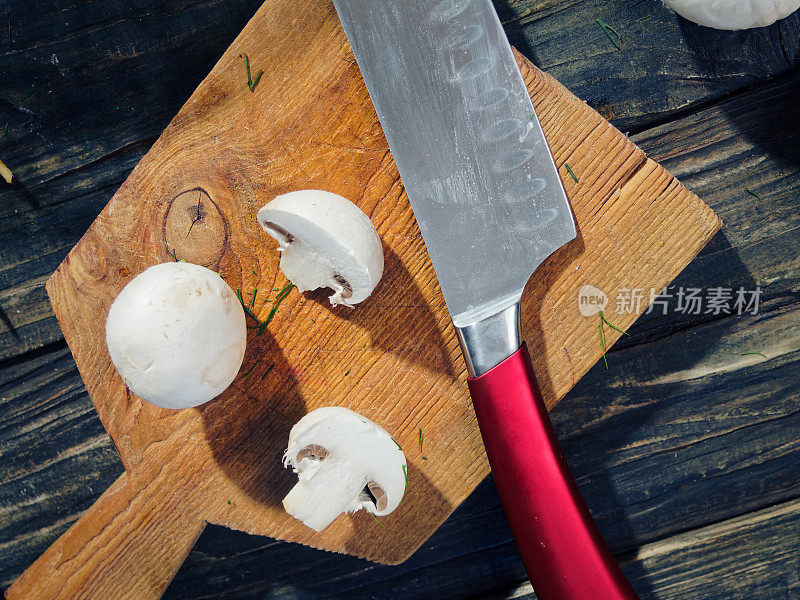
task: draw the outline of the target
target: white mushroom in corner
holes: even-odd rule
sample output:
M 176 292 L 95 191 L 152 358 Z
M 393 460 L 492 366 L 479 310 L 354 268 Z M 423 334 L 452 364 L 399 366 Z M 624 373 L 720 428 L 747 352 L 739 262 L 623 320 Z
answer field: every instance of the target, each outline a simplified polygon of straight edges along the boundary
M 388 515 L 398 506 L 404 494 L 407 482 L 407 469 L 405 457 L 400 447 L 386 431 L 375 423 L 348 409 L 339 407 L 325 407 L 313 411 L 305 416 L 291 429 L 283 466 L 291 466 L 299 477 L 299 481 L 282 501 L 287 512 L 316 531 L 324 530 L 341 512 L 353 512 L 363 508 L 377 516 Z
M 106 341 L 111 360 L 129 388 L 142 399 L 157 406 L 174 409 L 192 407 L 205 403 L 223 392 L 233 380 L 241 367 L 246 345 L 246 325 L 243 310 L 235 294 L 217 273 L 198 265 L 172 261 L 150 267 L 126 285 L 111 305 L 106 323 Z
M 278 242 L 281 253 L 280 269 L 301 292 L 326 287 L 335 291 L 330 297 L 331 304 L 352 306 L 364 300 L 374 289 L 382 276 L 384 264 L 381 242 L 369 218 L 353 203 L 339 195 L 319 190 L 302 190 L 280 195 L 260 209 L 257 218 L 263 229 Z

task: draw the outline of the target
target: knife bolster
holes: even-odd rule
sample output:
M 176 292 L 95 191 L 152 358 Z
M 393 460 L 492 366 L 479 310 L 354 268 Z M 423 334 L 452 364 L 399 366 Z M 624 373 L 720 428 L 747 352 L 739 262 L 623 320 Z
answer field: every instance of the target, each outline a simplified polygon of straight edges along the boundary
M 510 306 L 496 313 L 464 327 L 456 327 L 457 335 L 470 377 L 478 377 L 496 366 L 516 352 L 522 344 L 521 333 L 519 303 L 515 303 Z

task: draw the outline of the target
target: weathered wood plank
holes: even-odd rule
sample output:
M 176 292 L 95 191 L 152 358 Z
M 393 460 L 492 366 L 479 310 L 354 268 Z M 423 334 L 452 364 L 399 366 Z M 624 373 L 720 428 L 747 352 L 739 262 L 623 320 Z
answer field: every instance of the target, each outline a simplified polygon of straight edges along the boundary
M 610 372 L 598 364 L 552 414 L 572 470 L 604 536 L 616 551 L 626 551 L 647 542 L 800 496 L 800 444 L 795 433 L 800 425 L 800 368 L 800 323 L 796 310 L 706 324 L 704 328 L 728 327 L 715 333 L 691 330 L 646 345 L 616 352 Z M 406 564 L 390 568 L 354 562 L 342 564 L 338 571 L 330 555 L 315 556 L 293 546 L 272 546 L 261 540 L 237 540 L 228 548 L 216 549 L 217 539 L 230 539 L 217 530 L 210 531 L 198 545 L 168 591 L 167 598 L 256 597 L 285 590 L 287 598 L 346 596 L 350 597 L 463 598 L 524 577 L 490 482 L 480 488 Z M 770 360 L 740 354 L 755 341 L 773 338 L 774 348 L 764 348 Z M 672 353 L 680 353 L 675 367 L 670 367 Z M 784 540 L 797 549 L 800 539 Z M 678 378 L 670 377 L 677 366 Z M 330 580 L 335 577 L 335 595 Z
M 0 129 L 9 124 L 8 135 L 0 139 L 0 155 L 15 171 L 25 187 L 0 186 L 0 307 L 17 330 L 17 339 L 0 318 L 0 358 L 15 355 L 57 340 L 61 335 L 38 281 L 53 271 L 125 177 L 260 4 L 259 0 L 169 1 L 148 0 L 131 5 L 102 0 L 86 5 L 66 5 L 54 0 L 32 3 L 21 0 L 8 0 L 0 22 L 12 24 L 12 44 L 0 43 L 0 70 L 5 82 L 0 94 Z M 532 59 L 625 130 L 637 130 L 787 71 L 800 55 L 800 20 L 796 14 L 773 26 L 749 32 L 725 33 L 699 28 L 674 16 L 656 0 L 620 3 L 603 0 L 584 2 L 497 0 L 497 5 L 512 41 Z M 603 18 L 623 33 L 623 52 L 612 48 L 594 19 Z M 21 102 L 38 82 L 36 93 Z M 53 214 L 55 204 L 62 205 L 58 215 Z
M 72 523 L 122 471 L 121 463 L 91 404 L 68 348 L 62 342 L 23 357 L 0 363 L 0 490 L 0 585 L 5 587 Z
M 737 32 L 718 31 L 698 26 L 677 16 L 659 0 L 628 0 L 613 2 L 602 0 L 497 0 L 499 12 L 513 44 L 539 67 L 556 77 L 623 131 L 640 131 L 664 120 L 791 70 L 797 64 L 800 17 L 797 13 L 769 27 Z M 614 47 L 597 22 L 598 17 L 620 33 L 619 50 Z
M 43 283 L 84 232 L 155 139 L 260 5 L 260 0 L 213 1 L 148 1 L 132 4 L 107 1 L 69 4 L 52 0 L 33 3 L 16 0 L 3 3 L 1 20 L 0 67 L 4 83 L 0 92 L 0 133 L 8 126 L 8 133 L 0 138 L 0 157 L 13 169 L 20 185 L 0 185 L 0 311 L 0 359 L 18 354 L 62 338 L 43 289 Z M 11 23 L 12 43 L 7 43 L 5 24 Z
M 127 40 L 129 52 L 113 78 L 89 79 L 87 63 L 102 62 L 124 48 L 125 15 L 89 14 L 109 1 L 74 8 L 64 19 L 62 3 L 10 1 L 3 5 L 14 23 L 14 43 L 26 44 L 8 53 L 0 43 L 0 69 L 5 82 L 0 94 L 0 127 L 10 120 L 9 138 L 0 138 L 3 159 L 27 151 L 30 158 L 16 162 L 34 175 L 28 196 L 0 185 L 0 288 L 6 298 L 25 294 L 58 263 L 95 215 L 244 23 L 259 2 L 149 2 L 126 8 L 141 24 Z M 732 332 L 710 316 L 690 317 L 671 314 L 644 316 L 610 355 L 611 374 L 597 367 L 568 399 L 569 410 L 591 415 L 597 400 L 589 386 L 614 374 L 609 390 L 638 386 L 637 373 L 654 364 L 662 365 L 661 377 L 677 372 L 706 372 L 692 383 L 662 382 L 649 397 L 616 402 L 619 412 L 605 419 L 611 442 L 595 427 L 587 444 L 558 411 L 555 416 L 562 436 L 573 436 L 568 453 L 573 468 L 583 468 L 582 486 L 600 491 L 595 464 L 579 467 L 587 455 L 630 451 L 624 442 L 629 428 L 639 433 L 638 443 L 664 435 L 683 453 L 676 469 L 665 469 L 668 479 L 689 485 L 672 500 L 669 493 L 640 506 L 632 531 L 595 496 L 602 528 L 618 550 L 630 547 L 647 523 L 678 508 L 677 518 L 664 531 L 682 527 L 683 514 L 697 515 L 690 527 L 723 511 L 751 510 L 763 492 L 766 504 L 795 494 L 798 458 L 789 433 L 798 423 L 784 410 L 797 396 L 770 387 L 776 378 L 797 376 L 796 358 L 775 369 L 762 363 L 726 371 L 727 360 L 737 357 L 718 352 L 714 343 L 694 347 L 701 338 L 724 339 Z M 647 0 L 648 12 L 612 2 L 511 4 L 519 19 L 505 13 L 509 33 L 521 50 L 623 126 L 636 130 L 763 80 L 786 70 L 769 45 L 782 42 L 790 63 L 798 57 L 797 14 L 772 28 L 738 34 L 713 33 L 673 19 L 655 0 Z M 751 92 L 633 138 L 717 210 L 728 226 L 676 282 L 682 285 L 764 285 L 771 309 L 797 310 L 797 191 L 799 118 L 791 95 L 799 80 L 791 75 L 765 87 L 757 102 L 750 102 Z M 490 480 L 481 487 L 406 565 L 388 568 L 215 528 L 208 530 L 168 593 L 174 598 L 214 597 L 230 588 L 241 597 L 313 597 L 351 587 L 355 596 L 462 597 L 524 577 L 508 536 Z M 85 395 L 68 402 L 70 414 L 82 411 L 83 427 L 69 426 L 74 434 L 58 436 L 58 416 L 42 438 L 54 438 L 49 449 L 26 455 L 28 443 L 40 443 L 34 432 L 2 447 L 2 480 L 9 456 L 19 456 L 17 479 L 2 488 L 1 516 L 14 515 L 13 527 L 0 530 L 0 582 L 10 583 L 122 470 L 110 441 L 82 450 L 102 429 Z M 600 52 L 593 57 L 556 26 L 544 27 L 539 18 L 572 19 L 589 9 L 626 35 L 635 14 L 643 18 L 648 48 L 666 66 L 630 59 L 653 70 L 640 90 L 623 79 L 641 77 L 630 63 L 618 65 L 610 78 L 597 69 L 609 63 L 610 49 L 590 14 L 581 26 Z M 14 386 L 0 380 L 0 406 L 13 405 L 19 428 L 21 411 L 36 421 L 36 404 L 68 392 L 69 381 L 13 394 Z M 60 337 L 54 319 L 42 316 L 18 328 L 31 333 L 26 344 L 0 346 L 1 356 L 10 356 Z M 182 6 L 192 15 L 207 10 L 203 26 L 180 21 L 178 43 L 153 38 L 143 14 L 166 6 L 157 16 L 171 32 Z M 83 215 L 71 231 L 35 229 L 32 199 L 46 212 L 49 204 L 67 204 L 63 216 Z M 771 318 L 740 319 L 741 331 L 754 322 L 746 352 L 771 339 L 781 322 Z M 708 440 L 701 435 L 703 423 L 734 422 L 742 418 L 728 448 L 718 439 L 724 427 Z M 42 292 L 9 313 L 50 314 Z M 150 73 L 160 58 L 171 53 L 176 57 L 166 79 L 155 80 Z M 639 467 L 623 462 L 608 480 L 631 483 Z M 37 79 L 50 77 L 59 84 L 39 89 L 18 111 L 15 107 Z M 60 165 L 38 180 L 34 166 L 41 156 L 53 156 Z M 763 594 L 798 594 L 786 581 L 764 582 Z M 61 114 L 66 94 L 79 94 L 75 87 L 84 87 L 76 114 Z M 675 27 L 691 30 L 692 44 L 655 42 L 677 34 Z M 743 404 L 726 404 L 718 413 L 705 414 L 720 398 L 752 398 Z M 124 108 L 98 113 L 101 99 L 124 98 Z M 650 89 L 661 76 L 676 83 L 655 98 Z M 42 45 L 43 17 L 58 30 Z M 50 61 L 53 52 L 70 71 L 62 78 Z M 730 546 L 730 554 L 740 559 L 747 554 L 747 544 Z M 525 49 L 520 36 L 542 45 L 534 54 Z M 669 366 L 678 343 L 687 345 L 675 366 Z M 25 369 L 30 356 L 1 366 Z M 675 385 L 688 385 L 675 402 L 670 400 Z M 712 472 L 705 465 L 707 448 L 709 464 L 733 466 Z M 745 186 L 763 196 L 764 205 L 744 191 Z M 20 226 L 30 231 L 30 240 L 13 233 Z M 656 490 L 652 481 L 636 492 L 641 495 Z M 685 439 L 678 433 L 688 424 L 696 427 Z M 667 457 L 674 447 L 667 442 L 660 451 Z M 70 366 L 72 383 L 79 385 L 78 373 Z M 628 45 L 614 60 L 630 57 Z M 785 561 L 768 566 L 780 574 Z M 713 495 L 707 507 L 702 500 L 708 489 Z M 57 132 L 46 123 L 61 118 Z M 710 321 L 692 334 L 693 323 Z M 572 52 L 562 66 L 559 52 Z M 29 253 L 18 249 L 28 244 L 38 249 Z M 794 528 L 776 536 L 785 542 Z M 68 352 L 51 345 L 46 352 Z
M 640 548 L 622 564 L 623 570 L 636 587 L 642 599 L 677 600 L 717 600 L 721 598 L 740 598 L 772 600 L 797 598 L 800 593 L 800 555 L 797 551 L 797 533 L 800 528 L 800 502 L 795 500 L 684 534 L 678 535 Z M 481 600 L 534 600 L 536 596 L 527 582 L 513 588 L 481 597 Z
M 552 414 L 568 458 L 600 527 L 615 551 L 627 551 L 646 542 L 800 496 L 800 444 L 797 440 L 800 369 L 798 307 L 779 306 L 760 315 L 717 321 L 639 346 L 611 353 L 611 370 L 596 366 Z M 356 597 L 459 598 L 521 580 L 525 576 L 514 550 L 491 479 L 483 484 L 409 561 L 397 567 L 383 567 L 366 562 L 215 528 L 208 529 L 169 589 L 167 598 L 243 597 L 256 598 L 283 590 L 284 597 L 312 597 L 335 590 Z M 14 513 L 14 521 L 0 531 L 0 581 L 8 583 L 59 534 L 63 519 L 74 519 L 121 471 L 109 441 L 81 451 L 88 440 L 102 432 L 66 350 L 58 347 L 55 359 L 36 358 L 13 369 L 0 382 L 4 403 L 0 420 L 13 432 L 23 423 L 48 423 L 44 434 L 34 427 L 26 435 L 3 442 L 2 465 L 15 455 L 14 480 L 0 487 L 0 506 Z M 59 420 L 47 417 L 51 400 L 73 393 L 68 414 L 80 414 L 83 429 L 56 435 Z M 51 374 L 70 362 L 69 374 L 50 383 Z M 740 355 L 757 348 L 771 358 Z M 46 466 L 59 459 L 58 467 L 47 471 Z M 597 397 L 604 398 L 605 407 L 599 409 Z M 87 457 L 85 463 L 71 454 Z
M 632 137 L 634 141 L 712 207 L 723 221 L 723 229 L 675 281 L 669 293 L 675 294 L 679 288 L 724 286 L 735 290 L 741 287 L 752 290 L 760 286 L 763 299 L 784 303 L 797 301 L 800 282 L 800 214 L 798 207 L 797 183 L 800 177 L 800 106 L 796 98 L 800 73 L 794 73 L 762 89 L 753 91 L 669 124 L 657 127 Z M 619 345 L 623 347 L 721 317 L 713 314 L 689 315 L 671 311 L 666 315 L 657 310 L 639 319 L 631 337 L 620 340 Z M 673 297 L 671 307 L 677 306 Z

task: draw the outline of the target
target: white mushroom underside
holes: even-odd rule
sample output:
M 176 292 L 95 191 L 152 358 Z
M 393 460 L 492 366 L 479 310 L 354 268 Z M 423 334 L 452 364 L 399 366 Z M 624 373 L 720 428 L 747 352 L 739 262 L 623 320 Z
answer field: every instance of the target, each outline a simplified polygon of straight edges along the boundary
M 354 204 L 341 196 L 320 190 L 302 190 L 278 196 L 259 210 L 258 220 L 263 229 L 278 242 L 281 255 L 280 269 L 300 291 L 328 288 L 332 290 L 331 303 L 352 306 L 364 300 L 374 290 L 383 272 L 383 256 L 381 242 L 369 218 Z
M 318 531 L 324 530 L 340 513 L 353 512 L 363 508 L 378 516 L 389 514 L 398 506 L 405 492 L 406 478 L 406 463 L 404 454 L 386 431 L 368 419 L 348 409 L 337 407 L 325 407 L 313 411 L 304 417 L 292 428 L 284 461 L 284 466 L 291 466 L 298 475 L 299 481 L 284 499 L 283 504 L 288 513 Z
M 367 483 L 365 475 L 341 459 L 332 458 L 326 469 L 314 469 L 313 476 L 308 474 L 307 469 L 314 468 L 308 464 L 303 465 L 301 470 L 296 470 L 299 476 L 300 482 L 292 488 L 283 501 L 284 508 L 288 513 L 316 531 L 321 531 L 331 524 L 336 517 L 343 513 L 352 513 L 364 508 L 374 513 L 376 509 L 372 502 L 363 502 L 358 499 Z M 312 459 L 303 459 L 303 463 L 311 463 Z

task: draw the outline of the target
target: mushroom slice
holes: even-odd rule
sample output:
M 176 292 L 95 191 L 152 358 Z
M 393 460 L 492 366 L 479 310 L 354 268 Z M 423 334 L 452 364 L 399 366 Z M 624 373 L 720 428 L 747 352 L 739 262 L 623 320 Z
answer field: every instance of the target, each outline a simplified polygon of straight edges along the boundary
M 130 389 L 144 400 L 160 407 L 176 409 L 197 406 L 214 398 L 229 386 L 241 367 L 246 345 L 246 327 L 244 313 L 236 295 L 218 274 L 199 265 L 172 261 L 150 267 L 126 285 L 111 305 L 106 323 L 106 341 L 111 360 Z
M 381 426 L 348 409 L 339 407 L 324 407 L 311 412 L 301 419 L 291 430 L 287 449 L 284 458 L 284 466 L 291 466 L 300 478 L 282 502 L 287 512 L 316 531 L 322 531 L 342 512 L 354 512 L 362 508 L 378 516 L 389 515 L 399 504 L 405 491 L 407 476 L 405 455 L 393 439 Z
M 257 218 L 263 229 L 278 242 L 281 253 L 280 269 L 301 292 L 325 287 L 332 288 L 331 303 L 352 306 L 362 301 L 374 290 L 382 275 L 384 263 L 381 242 L 369 218 L 353 203 L 339 195 L 319 190 L 302 190 L 280 195 L 260 209 Z

